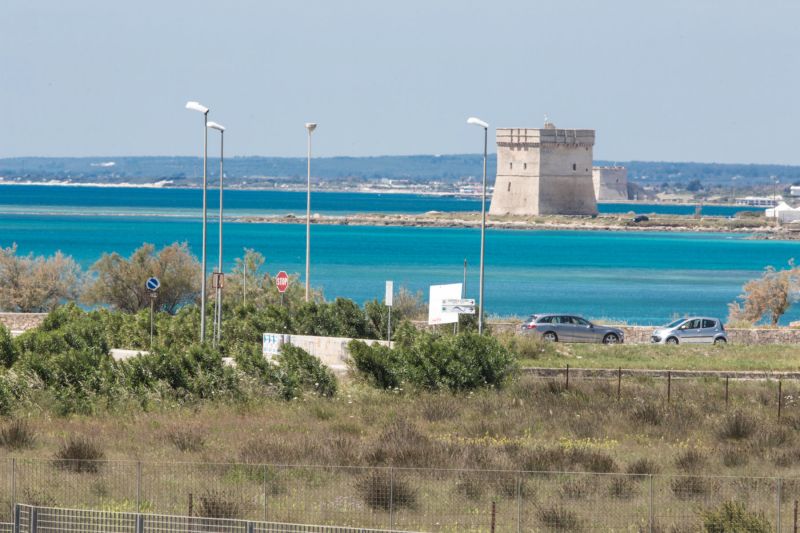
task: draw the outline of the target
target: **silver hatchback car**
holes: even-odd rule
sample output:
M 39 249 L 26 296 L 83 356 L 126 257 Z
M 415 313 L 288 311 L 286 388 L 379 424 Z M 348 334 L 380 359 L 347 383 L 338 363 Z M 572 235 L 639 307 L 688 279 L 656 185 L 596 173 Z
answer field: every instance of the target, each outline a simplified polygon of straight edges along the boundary
M 543 339 L 553 342 L 582 342 L 612 344 L 624 343 L 624 332 L 618 328 L 596 325 L 579 316 L 555 314 L 534 314 L 525 321 L 521 327 L 522 333 L 540 335 Z
M 668 344 L 691 343 L 723 344 L 727 343 L 727 335 L 721 321 L 717 318 L 705 317 L 690 317 L 677 320 L 654 331 L 651 338 L 651 343 Z

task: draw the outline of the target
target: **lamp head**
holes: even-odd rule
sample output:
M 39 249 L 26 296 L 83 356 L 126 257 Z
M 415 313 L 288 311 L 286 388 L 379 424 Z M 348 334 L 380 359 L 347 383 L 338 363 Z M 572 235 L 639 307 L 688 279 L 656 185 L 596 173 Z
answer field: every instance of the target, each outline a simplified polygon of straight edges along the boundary
M 313 132 L 316 128 L 317 127 L 317 123 L 313 123 L 309 122 L 310 123 L 305 123 L 305 128 L 308 130 L 309 134 Z
M 225 131 L 225 127 L 220 124 L 217 123 L 212 121 L 209 121 L 207 125 L 208 128 L 210 128 L 223 132 Z
M 186 109 L 193 110 L 206 114 L 209 112 L 209 108 L 206 107 L 199 103 L 195 101 L 188 101 L 186 104 Z
M 473 125 L 479 126 L 485 129 L 488 129 L 489 125 L 484 121 L 478 118 L 474 117 L 470 117 L 467 119 L 467 123 Z

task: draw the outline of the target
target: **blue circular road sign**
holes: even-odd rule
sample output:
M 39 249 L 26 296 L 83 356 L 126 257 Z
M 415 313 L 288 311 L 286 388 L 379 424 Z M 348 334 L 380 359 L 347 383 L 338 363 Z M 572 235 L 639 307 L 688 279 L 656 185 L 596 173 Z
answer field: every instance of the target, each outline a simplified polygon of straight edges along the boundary
M 146 282 L 146 288 L 151 291 L 155 291 L 159 289 L 160 285 L 160 281 L 155 277 L 150 277 Z

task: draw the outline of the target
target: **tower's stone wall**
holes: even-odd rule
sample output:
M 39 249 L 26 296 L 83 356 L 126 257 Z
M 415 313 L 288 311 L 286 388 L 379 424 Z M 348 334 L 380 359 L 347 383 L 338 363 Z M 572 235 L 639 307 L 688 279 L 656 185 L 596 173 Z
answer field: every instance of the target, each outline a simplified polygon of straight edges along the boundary
M 489 214 L 500 215 L 508 214 L 525 215 L 554 214 L 581 215 L 597 215 L 597 209 L 592 179 L 592 151 L 595 135 L 594 130 L 573 130 L 557 129 L 549 124 L 541 129 L 515 128 L 501 128 L 497 130 L 497 176 Z
M 628 200 L 627 181 L 627 168 L 620 166 L 613 166 L 611 167 L 593 167 L 592 171 L 593 185 L 597 202 L 607 202 L 624 201 Z

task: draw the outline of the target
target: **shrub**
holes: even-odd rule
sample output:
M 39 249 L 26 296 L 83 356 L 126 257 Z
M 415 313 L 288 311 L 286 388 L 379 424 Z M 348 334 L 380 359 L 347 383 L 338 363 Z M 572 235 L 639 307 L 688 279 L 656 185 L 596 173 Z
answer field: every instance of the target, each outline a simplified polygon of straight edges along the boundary
M 0 324 L 0 363 L 6 367 L 11 367 L 16 360 L 16 351 L 13 344 L 10 331 L 2 324 Z
M 616 464 L 613 458 L 605 452 L 597 451 L 581 451 L 575 450 L 573 453 L 575 460 L 585 468 L 588 472 L 605 473 L 615 472 L 617 468 Z
M 736 467 L 746 465 L 749 461 L 749 450 L 741 447 L 727 447 L 722 450 L 722 462 L 725 467 Z
M 537 516 L 541 524 L 546 528 L 553 531 L 575 532 L 582 531 L 584 527 L 583 523 L 574 512 L 561 505 L 553 505 L 555 506 L 543 507 L 537 510 Z
M 197 452 L 203 449 L 205 445 L 205 437 L 199 430 L 188 428 L 186 429 L 176 429 L 168 433 L 168 440 L 181 452 Z
M 676 457 L 675 462 L 676 467 L 685 472 L 691 472 L 695 471 L 705 463 L 706 459 L 703 453 L 693 448 L 690 448 L 681 453 Z
M 61 446 L 55 455 L 55 466 L 64 470 L 80 473 L 84 472 L 91 473 L 95 473 L 100 470 L 101 462 L 105 456 L 104 452 L 93 440 L 80 436 L 73 435 L 65 442 Z
M 638 475 L 650 475 L 657 474 L 661 471 L 659 465 L 650 459 L 643 458 L 635 461 L 629 464 L 626 470 L 626 473 Z
M 473 333 L 464 333 L 454 336 L 422 331 L 414 333 L 399 330 L 396 346 L 390 350 L 382 347 L 351 343 L 351 353 L 356 353 L 355 369 L 377 384 L 407 383 L 422 389 L 433 390 L 443 389 L 456 391 L 473 389 L 484 386 L 503 386 L 517 367 L 513 355 L 494 338 Z
M 661 425 L 664 417 L 664 413 L 662 408 L 654 403 L 650 402 L 645 402 L 636 405 L 631 412 L 631 417 L 636 422 L 656 426 Z
M 632 479 L 628 477 L 617 477 L 615 476 L 609 484 L 609 494 L 613 497 L 621 499 L 630 499 L 633 495 L 635 487 Z
M 719 436 L 724 439 L 730 439 L 739 440 L 748 438 L 753 435 L 757 428 L 757 424 L 755 420 L 741 411 L 735 411 L 734 413 L 727 416 L 724 420 L 719 431 Z
M 285 398 L 291 392 L 298 388 L 302 390 L 310 390 L 324 397 L 335 397 L 338 385 L 336 377 L 330 369 L 321 363 L 321 361 L 301 348 L 290 345 L 283 345 L 276 359 L 280 368 L 279 376 L 286 389 L 284 393 Z
M 15 419 L 0 429 L 0 445 L 11 450 L 17 450 L 25 448 L 32 448 L 35 443 L 35 433 L 26 420 L 22 419 Z
M 755 513 L 748 511 L 743 502 L 727 501 L 715 510 L 705 511 L 702 516 L 703 518 L 703 531 L 710 533 L 742 532 L 753 533 L 768 533 L 774 530 L 772 525 L 767 519 L 762 512 Z
M 210 518 L 235 519 L 240 518 L 243 516 L 241 505 L 232 495 L 225 491 L 217 490 L 208 490 L 199 497 L 197 512 L 198 516 Z
M 560 491 L 562 497 L 564 498 L 577 500 L 585 498 L 590 493 L 590 487 L 586 480 L 582 478 L 575 479 L 569 479 L 561 486 Z
M 7 248 L 0 247 L 0 285 L 3 289 L 0 293 L 0 310 L 16 312 L 39 312 L 51 310 L 62 301 L 76 298 L 80 287 L 81 275 L 80 268 L 72 258 L 59 252 L 48 258 L 41 256 L 35 258 L 32 253 L 26 256 L 18 256 L 16 243 Z
M 675 477 L 671 482 L 671 489 L 677 498 L 683 500 L 691 500 L 705 495 L 709 490 L 707 481 L 701 477 L 691 476 Z
M 394 476 L 386 470 L 375 470 L 360 478 L 356 483 L 356 489 L 366 505 L 375 510 L 387 511 L 400 508 L 415 509 L 417 505 L 417 493 L 403 477 Z

